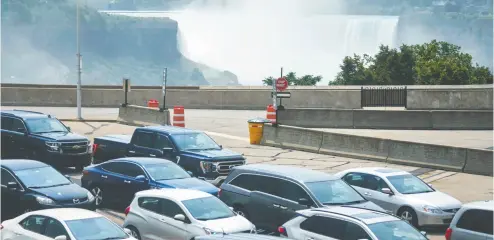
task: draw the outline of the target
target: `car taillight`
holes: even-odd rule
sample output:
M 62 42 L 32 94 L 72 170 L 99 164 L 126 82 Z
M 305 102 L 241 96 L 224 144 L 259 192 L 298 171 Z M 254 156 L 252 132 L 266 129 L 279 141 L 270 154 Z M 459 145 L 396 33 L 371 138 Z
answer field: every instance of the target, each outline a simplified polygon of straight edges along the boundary
M 223 189 L 219 189 L 218 193 L 217 194 L 218 198 L 221 196 L 222 190 Z
M 130 211 L 130 206 L 129 206 L 125 209 L 124 214 L 125 212 L 125 216 L 127 216 Z
M 446 231 L 445 236 L 446 240 L 451 240 L 452 232 L 453 232 L 451 228 L 448 228 Z
M 82 173 L 82 175 L 88 175 L 89 172 L 87 170 L 83 170 Z
M 92 150 L 93 156 L 95 154 L 98 147 L 98 144 L 93 144 L 92 146 Z
M 284 236 L 288 236 L 286 231 L 285 227 L 281 226 L 279 228 L 278 226 L 278 231 L 280 235 Z

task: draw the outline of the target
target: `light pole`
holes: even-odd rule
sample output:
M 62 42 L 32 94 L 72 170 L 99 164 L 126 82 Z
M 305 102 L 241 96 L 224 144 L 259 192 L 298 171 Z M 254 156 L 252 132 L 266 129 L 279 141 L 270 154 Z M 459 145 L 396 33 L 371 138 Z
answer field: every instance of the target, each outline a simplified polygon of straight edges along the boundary
M 82 58 L 80 52 L 80 39 L 79 35 L 80 27 L 80 5 L 79 1 L 81 0 L 76 0 L 76 27 L 77 55 L 78 76 L 77 87 L 77 117 L 80 121 L 82 119 L 81 106 L 82 108 L 81 99 L 82 95 L 81 88 L 81 78 Z

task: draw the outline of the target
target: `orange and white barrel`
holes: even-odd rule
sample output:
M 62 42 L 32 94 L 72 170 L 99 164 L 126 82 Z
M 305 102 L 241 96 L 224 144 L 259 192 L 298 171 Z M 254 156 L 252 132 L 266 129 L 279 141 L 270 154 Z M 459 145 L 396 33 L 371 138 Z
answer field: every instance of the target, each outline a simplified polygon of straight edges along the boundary
M 185 127 L 185 120 L 184 107 L 182 106 L 174 106 L 173 119 L 173 126 L 180 127 Z
M 273 106 L 274 105 L 268 105 L 267 108 L 267 113 L 266 118 L 270 121 L 272 122 L 270 123 L 276 123 L 276 111 Z

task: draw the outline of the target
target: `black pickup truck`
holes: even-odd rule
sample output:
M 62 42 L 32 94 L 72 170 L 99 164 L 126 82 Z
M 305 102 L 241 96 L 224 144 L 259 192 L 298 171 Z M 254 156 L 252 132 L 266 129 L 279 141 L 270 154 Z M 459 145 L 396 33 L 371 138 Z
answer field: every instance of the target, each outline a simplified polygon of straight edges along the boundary
M 91 144 L 89 139 L 81 135 L 77 134 L 71 132 L 70 128 L 66 126 L 56 118 L 44 113 L 24 110 L 3 110 L 1 113 L 1 159 L 13 158 L 16 159 L 20 158 L 36 160 L 49 164 L 55 167 L 76 167 L 76 169 L 81 170 L 86 166 L 90 165 L 91 161 Z
M 181 166 L 186 170 L 191 172 L 197 177 L 216 185 L 222 183 L 233 167 L 246 164 L 246 159 L 241 154 L 225 149 L 206 134 L 200 131 L 170 126 L 149 126 L 136 128 L 132 136 L 128 135 L 109 135 L 95 138 L 93 146 L 93 163 L 98 164 L 113 159 L 124 157 L 149 157 L 162 158 L 173 161 Z

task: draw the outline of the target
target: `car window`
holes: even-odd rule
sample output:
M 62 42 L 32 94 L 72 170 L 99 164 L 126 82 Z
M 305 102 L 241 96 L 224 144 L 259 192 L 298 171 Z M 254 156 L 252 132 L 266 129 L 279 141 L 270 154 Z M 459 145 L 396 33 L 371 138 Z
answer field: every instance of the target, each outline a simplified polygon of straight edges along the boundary
M 136 145 L 137 146 L 151 148 L 154 146 L 153 141 L 154 143 L 153 139 L 155 135 L 153 133 L 141 132 L 136 131 L 133 135 L 132 143 Z
M 120 173 L 126 176 L 134 177 L 134 178 L 140 175 L 144 175 L 145 177 L 145 174 L 141 167 L 138 166 L 138 165 L 131 163 L 122 163 L 122 169 L 119 170 L 121 170 Z
M 352 204 L 361 203 L 366 201 L 357 191 L 344 181 L 340 179 L 333 180 L 329 180 L 316 182 L 306 182 L 305 184 L 318 201 L 325 205 L 331 205 Z
M 377 176 L 369 174 L 365 174 L 364 177 L 364 187 L 367 189 L 375 191 L 381 191 L 382 188 L 389 188 L 389 187 L 383 179 Z
M 215 196 L 208 196 L 210 197 L 198 198 L 182 201 L 182 203 L 192 216 L 194 218 L 201 221 L 205 221 L 212 220 L 228 218 L 235 216 L 234 212 L 224 203 L 220 199 Z
M 393 185 L 395 189 L 399 192 L 403 194 L 415 194 L 420 193 L 433 192 L 434 190 L 422 180 L 419 178 L 411 174 L 405 174 L 403 175 L 389 176 L 387 178 L 391 185 Z
M 348 173 L 344 178 L 343 177 L 344 181 L 353 186 L 361 187 L 364 188 L 365 181 L 364 180 L 363 174 L 357 173 Z
M 352 240 L 367 239 L 371 239 L 371 238 L 363 228 L 356 224 L 351 222 L 347 222 L 345 231 L 344 236 L 342 240 Z
M 55 238 L 55 237 L 64 235 L 65 236 L 69 239 L 69 236 L 63 225 L 58 221 L 54 219 L 48 218 L 46 223 L 45 230 L 43 235 L 44 235 L 51 238 Z
M 166 199 L 160 199 L 161 205 L 160 214 L 171 218 L 174 218 L 175 215 L 180 214 L 184 214 L 185 217 L 185 215 L 183 211 L 178 204 L 170 200 Z
M 152 164 L 146 165 L 144 166 L 148 173 L 153 179 L 157 181 L 175 179 L 181 179 L 190 178 L 190 176 L 183 168 L 176 164 L 171 162 L 167 163 L 157 164 Z
M 32 215 L 30 216 L 29 216 L 20 222 L 20 224 L 24 229 L 40 234 L 42 233 L 44 221 L 46 220 L 46 217 L 36 215 Z
M 235 186 L 243 188 L 250 191 L 257 191 L 266 193 L 276 195 L 276 188 L 280 186 L 276 185 L 280 182 L 275 178 L 258 175 L 246 174 L 241 174 L 231 181 L 229 184 Z
M 14 130 L 12 131 L 21 132 L 25 132 L 26 130 L 24 125 L 22 121 L 18 119 L 12 119 L 12 127 L 10 127 Z
M 325 236 L 337 239 L 344 239 L 347 223 L 346 221 L 341 220 L 329 217 L 313 216 L 306 220 L 300 224 L 301 229 L 314 233 Z
M 12 175 L 6 170 L 2 168 L 1 171 L 1 185 L 6 186 L 7 186 L 9 182 L 16 182 L 16 181 Z
M 158 149 L 169 148 L 173 148 L 173 146 L 171 142 L 166 136 L 158 134 L 156 137 L 155 143 L 155 147 L 153 148 Z
M 493 235 L 493 211 L 482 210 L 476 209 L 471 209 L 465 211 L 460 218 L 456 226 L 463 229 L 476 232 Z
M 276 190 L 276 196 L 297 202 L 300 200 L 298 199 L 304 198 L 308 200 L 311 200 L 310 196 L 307 193 L 303 188 L 296 184 L 292 182 L 284 180 L 278 179 L 277 178 L 275 183 L 279 186 Z
M 138 200 L 138 206 L 142 208 L 156 213 L 160 213 L 160 203 L 159 198 L 145 197 L 140 197 Z
M 11 131 L 13 129 L 12 126 L 12 118 L 6 117 L 1 117 L 1 128 L 7 130 Z
M 415 228 L 411 226 L 408 222 L 401 220 L 397 220 L 393 221 L 389 221 L 379 222 L 367 225 L 368 227 L 379 240 L 394 240 L 398 239 L 417 240 L 427 240 L 427 238 L 423 235 Z

